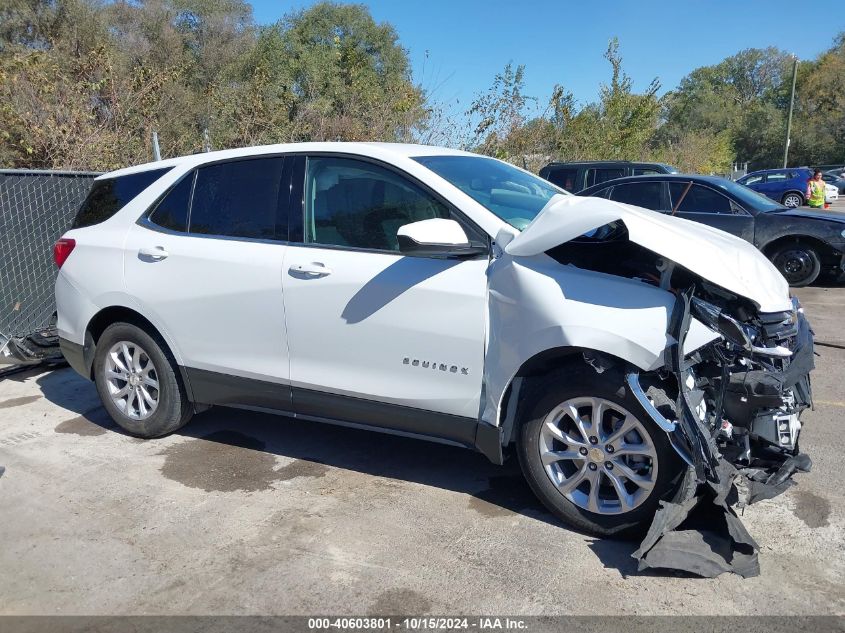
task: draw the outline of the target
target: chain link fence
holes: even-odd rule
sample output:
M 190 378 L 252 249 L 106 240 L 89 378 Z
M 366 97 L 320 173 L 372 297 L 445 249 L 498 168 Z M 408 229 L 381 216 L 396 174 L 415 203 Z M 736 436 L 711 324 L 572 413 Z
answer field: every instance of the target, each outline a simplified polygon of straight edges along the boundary
M 49 346 L 50 332 L 55 311 L 54 286 L 56 271 L 52 256 L 52 245 L 68 229 L 96 174 L 91 172 L 36 171 L 30 170 L 0 170 L 0 302 L 0 363 L 21 360 L 40 358 L 39 352 L 32 347 Z

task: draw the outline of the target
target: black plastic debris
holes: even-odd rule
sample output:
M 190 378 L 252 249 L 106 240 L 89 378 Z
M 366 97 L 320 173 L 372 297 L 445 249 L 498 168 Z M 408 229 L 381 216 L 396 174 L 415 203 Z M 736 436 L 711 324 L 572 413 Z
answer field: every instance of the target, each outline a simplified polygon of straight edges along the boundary
M 749 472 L 739 471 L 723 460 L 718 466 L 719 483 L 708 482 L 699 486 L 695 495 L 679 503 L 662 502 L 646 535 L 640 546 L 632 555 L 638 562 L 638 569 L 668 569 L 682 571 L 709 578 L 730 572 L 746 578 L 757 576 L 760 572 L 758 557 L 759 546 L 745 528 L 732 506 L 742 507 L 780 494 L 793 484 L 791 475 L 799 471 L 808 472 L 812 464 L 806 455 L 800 454 L 786 460 L 777 471 L 770 473 L 764 470 Z
M 5 467 L 1 466 L 0 467 L 0 477 L 2 477 L 5 471 Z

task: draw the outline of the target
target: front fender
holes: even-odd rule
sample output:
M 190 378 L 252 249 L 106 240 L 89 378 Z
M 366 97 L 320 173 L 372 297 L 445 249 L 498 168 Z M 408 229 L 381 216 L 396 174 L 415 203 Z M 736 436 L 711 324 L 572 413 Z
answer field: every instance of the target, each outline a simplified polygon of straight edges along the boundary
M 675 301 L 674 294 L 644 282 L 559 264 L 549 256 L 515 257 L 505 255 L 492 263 L 488 272 L 489 335 L 486 348 L 484 386 L 485 397 L 480 418 L 488 424 L 499 425 L 502 400 L 507 389 L 522 366 L 538 354 L 557 348 L 576 348 L 600 351 L 623 360 L 644 371 L 655 370 L 664 364 L 664 351 L 670 341 L 666 333 Z M 684 352 L 689 353 L 719 336 L 698 321 L 692 321 Z

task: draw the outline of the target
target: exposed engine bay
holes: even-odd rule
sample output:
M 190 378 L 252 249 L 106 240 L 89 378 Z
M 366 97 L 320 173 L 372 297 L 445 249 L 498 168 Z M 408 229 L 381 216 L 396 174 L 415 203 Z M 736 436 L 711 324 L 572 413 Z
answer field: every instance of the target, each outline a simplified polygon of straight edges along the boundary
M 696 484 L 679 503 L 663 502 L 646 539 L 635 555 L 642 567 L 677 568 L 708 576 L 730 571 L 749 577 L 760 572 L 756 557 L 757 546 L 732 509 L 778 495 L 791 486 L 793 473 L 810 470 L 811 460 L 799 451 L 802 412 L 813 405 L 809 373 L 814 367 L 813 334 L 796 298 L 790 311 L 762 314 L 751 301 L 716 285 L 628 239 L 623 222 L 612 222 L 583 237 L 553 248 L 547 253 L 560 263 L 639 280 L 672 292 L 676 299 L 668 326 L 664 365 L 655 372 L 632 371 L 628 376 L 629 385 L 658 424 L 669 433 L 674 448 L 694 472 Z M 706 345 L 684 356 L 684 341 L 693 317 L 721 336 Z M 720 530 L 713 526 L 722 526 L 723 556 L 700 535 Z M 708 517 L 702 524 L 702 512 Z

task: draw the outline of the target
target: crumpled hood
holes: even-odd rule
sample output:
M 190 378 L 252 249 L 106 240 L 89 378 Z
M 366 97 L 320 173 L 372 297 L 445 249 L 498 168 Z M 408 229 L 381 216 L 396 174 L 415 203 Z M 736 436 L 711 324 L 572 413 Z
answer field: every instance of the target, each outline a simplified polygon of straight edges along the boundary
M 772 264 L 752 245 L 739 238 L 699 223 L 600 198 L 557 195 L 551 199 L 537 217 L 504 248 L 511 256 L 534 256 L 578 237 L 589 231 L 616 220 L 624 222 L 632 241 L 682 266 L 715 284 L 753 301 L 762 312 L 776 312 L 790 310 L 792 306 L 787 282 Z

